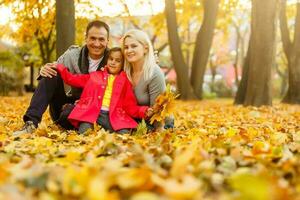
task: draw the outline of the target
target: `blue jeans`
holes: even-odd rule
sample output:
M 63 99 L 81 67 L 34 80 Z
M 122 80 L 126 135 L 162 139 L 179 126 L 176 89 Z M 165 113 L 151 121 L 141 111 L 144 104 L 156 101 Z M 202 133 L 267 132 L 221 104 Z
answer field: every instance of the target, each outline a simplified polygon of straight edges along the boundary
M 172 116 L 165 118 L 165 122 L 164 129 L 167 129 L 174 128 L 174 117 Z
M 102 109 L 99 115 L 97 120 L 97 124 L 101 125 L 106 131 L 112 132 L 116 132 L 122 134 L 128 133 L 132 130 L 128 129 L 121 129 L 117 131 L 114 131 L 111 125 L 109 118 L 109 111 L 104 111 Z M 80 123 L 78 131 L 81 135 L 89 129 L 93 129 L 93 124 L 87 122 L 84 122 Z
M 174 117 L 167 117 L 164 122 L 165 122 L 164 129 L 167 129 L 174 128 Z M 155 128 L 154 124 L 150 124 L 150 121 L 149 120 L 145 120 L 146 125 L 148 130 L 151 131 L 155 129 Z M 142 119 L 136 119 L 135 120 L 137 123 L 141 123 L 142 121 Z

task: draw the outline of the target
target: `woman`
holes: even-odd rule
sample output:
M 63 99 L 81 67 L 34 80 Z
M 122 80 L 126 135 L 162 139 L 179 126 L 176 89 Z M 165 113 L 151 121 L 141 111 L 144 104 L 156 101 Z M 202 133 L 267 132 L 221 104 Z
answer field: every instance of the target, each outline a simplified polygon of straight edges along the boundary
M 153 47 L 149 38 L 147 34 L 140 30 L 135 29 L 127 31 L 123 37 L 123 42 L 122 46 L 124 53 L 125 59 L 124 70 L 126 73 L 133 86 L 135 95 L 137 99 L 138 104 L 142 106 L 153 106 L 158 95 L 165 91 L 166 87 L 164 74 L 160 68 L 156 63 Z M 165 128 L 172 128 L 174 121 L 169 119 L 166 124 Z M 159 129 L 160 123 L 156 123 L 154 127 Z

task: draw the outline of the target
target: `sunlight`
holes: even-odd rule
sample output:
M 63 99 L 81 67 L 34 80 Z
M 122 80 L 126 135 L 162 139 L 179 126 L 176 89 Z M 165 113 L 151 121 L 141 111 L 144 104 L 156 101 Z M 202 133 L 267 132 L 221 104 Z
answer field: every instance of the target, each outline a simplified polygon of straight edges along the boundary
M 125 0 L 126 4 L 128 5 L 128 9 L 130 13 L 130 15 L 136 16 L 141 15 L 151 15 L 156 14 L 163 11 L 164 7 L 164 1 L 159 0 L 155 0 L 143 1 L 142 2 L 135 0 Z M 101 1 L 95 0 L 90 1 L 96 6 L 100 8 L 102 12 L 101 15 L 106 16 L 112 16 L 121 15 L 124 11 L 124 7 L 120 1 L 118 0 L 105 0 Z
M 7 7 L 5 7 L 1 6 L 0 9 L 1 16 L 0 21 L 0 25 L 4 25 L 8 23 L 10 16 L 10 9 Z

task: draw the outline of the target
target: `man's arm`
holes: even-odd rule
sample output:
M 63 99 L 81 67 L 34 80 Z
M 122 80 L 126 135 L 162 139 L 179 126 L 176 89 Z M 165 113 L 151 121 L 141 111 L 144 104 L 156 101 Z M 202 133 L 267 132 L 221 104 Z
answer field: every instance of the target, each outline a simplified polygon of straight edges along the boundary
M 55 62 L 53 63 L 48 63 L 41 67 L 40 72 L 40 76 L 45 77 L 47 77 L 51 78 L 55 76 L 57 76 L 57 70 L 56 72 L 55 67 L 56 63 Z
M 40 76 L 44 77 L 48 77 L 51 78 L 57 75 L 56 66 L 57 63 L 63 64 L 65 66 L 73 73 L 77 70 L 73 69 L 75 63 L 76 67 L 77 65 L 78 60 L 79 56 L 80 48 L 79 46 L 72 45 L 72 46 L 68 48 L 68 49 L 64 54 L 59 57 L 57 61 L 52 63 L 48 63 L 41 67 L 40 72 Z

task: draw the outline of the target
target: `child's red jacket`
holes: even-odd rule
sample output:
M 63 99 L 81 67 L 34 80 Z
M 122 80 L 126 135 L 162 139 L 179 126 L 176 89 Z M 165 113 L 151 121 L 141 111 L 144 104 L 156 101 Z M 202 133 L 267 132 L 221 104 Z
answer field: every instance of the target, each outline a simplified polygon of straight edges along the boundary
M 79 101 L 68 117 L 70 121 L 75 127 L 79 127 L 79 122 L 84 122 L 95 123 L 100 113 L 103 98 L 106 87 L 107 86 L 108 74 L 107 70 L 91 72 L 90 74 L 73 74 L 68 71 L 68 69 L 61 64 L 57 64 L 57 69 L 65 83 L 74 87 L 84 88 Z M 137 122 L 132 118 L 144 118 L 148 106 L 138 106 L 136 98 L 133 92 L 132 86 L 125 73 L 123 71 L 115 77 L 109 109 L 109 116 L 112 127 L 115 131 L 126 128 L 137 128 Z

